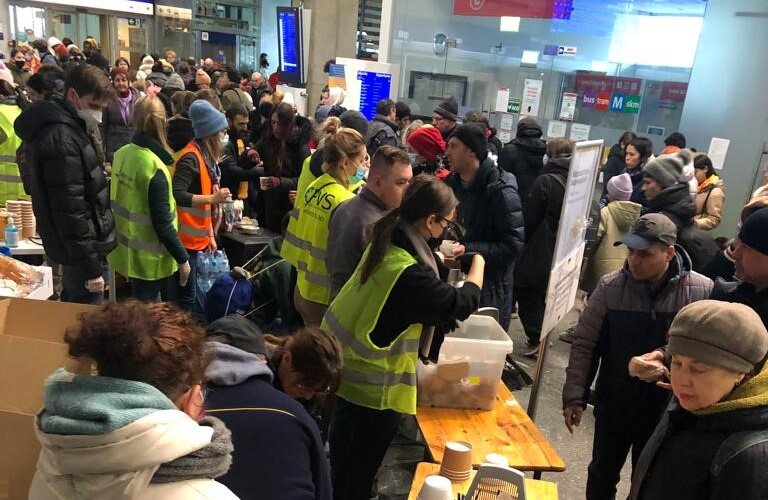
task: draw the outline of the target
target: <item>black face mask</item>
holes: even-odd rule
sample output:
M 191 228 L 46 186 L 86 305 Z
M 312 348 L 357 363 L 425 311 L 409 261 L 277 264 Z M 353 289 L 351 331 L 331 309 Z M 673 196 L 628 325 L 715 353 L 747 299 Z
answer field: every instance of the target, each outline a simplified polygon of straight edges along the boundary
M 272 113 L 273 107 L 272 103 L 266 102 L 261 102 L 259 105 L 259 113 L 263 118 L 268 119 Z
M 23 61 L 14 61 L 17 68 L 22 70 L 26 63 L 22 60 Z
M 449 239 L 447 240 L 460 241 L 465 235 L 465 230 L 459 223 L 449 220 L 437 214 L 438 219 L 447 223 L 439 237 L 432 237 L 427 240 L 428 246 L 433 250 L 441 244 L 443 240 Z

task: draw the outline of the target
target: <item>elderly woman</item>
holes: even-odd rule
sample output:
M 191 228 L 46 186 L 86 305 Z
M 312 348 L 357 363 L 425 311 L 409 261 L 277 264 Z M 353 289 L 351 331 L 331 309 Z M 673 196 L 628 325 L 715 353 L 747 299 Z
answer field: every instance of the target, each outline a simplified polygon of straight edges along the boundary
M 745 500 L 768 498 L 768 482 L 765 478 L 765 469 L 768 464 L 768 371 L 764 368 L 768 345 L 768 333 L 757 312 L 742 304 L 705 300 L 692 303 L 681 310 L 670 327 L 668 353 L 672 359 L 670 376 L 674 399 L 646 446 L 634 469 L 630 500 L 740 499 Z
M 212 479 L 225 475 L 231 463 L 231 433 L 219 419 L 205 415 L 203 381 L 208 360 L 203 329 L 189 316 L 167 303 L 126 302 L 113 302 L 81 316 L 79 324 L 63 335 L 69 355 L 91 368 L 76 374 L 60 368 L 46 379 L 44 404 L 35 421 L 35 432 L 42 448 L 28 498 L 35 500 L 88 498 L 121 499 L 237 499 L 230 489 Z

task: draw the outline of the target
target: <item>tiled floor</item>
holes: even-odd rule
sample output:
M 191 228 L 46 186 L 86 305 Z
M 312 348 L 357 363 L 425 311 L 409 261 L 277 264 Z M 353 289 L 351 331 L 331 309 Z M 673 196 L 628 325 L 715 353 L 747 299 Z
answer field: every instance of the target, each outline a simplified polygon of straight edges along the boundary
M 544 376 L 540 391 L 536 422 L 558 451 L 567 465 L 566 472 L 544 474 L 543 479 L 557 482 L 560 500 L 582 500 L 585 494 L 586 470 L 591 455 L 594 424 L 591 409 L 586 411 L 581 425 L 572 436 L 563 425 L 561 399 L 561 391 L 564 381 L 570 345 L 558 340 L 558 335 L 577 320 L 573 314 L 564 320 L 551 336 L 544 369 Z M 415 421 L 408 421 L 403 426 L 401 434 L 391 446 L 378 477 L 379 500 L 403 500 L 407 498 L 415 465 L 424 457 L 424 446 L 416 443 Z M 528 366 L 529 373 L 533 373 L 535 366 L 530 360 L 521 356 L 525 348 L 524 336 L 520 323 L 514 320 L 509 333 L 515 344 L 515 357 L 518 362 Z M 617 498 L 626 498 L 629 490 L 630 467 L 628 462 L 622 473 L 622 480 L 618 489 Z M 527 408 L 530 388 L 515 392 L 515 397 Z

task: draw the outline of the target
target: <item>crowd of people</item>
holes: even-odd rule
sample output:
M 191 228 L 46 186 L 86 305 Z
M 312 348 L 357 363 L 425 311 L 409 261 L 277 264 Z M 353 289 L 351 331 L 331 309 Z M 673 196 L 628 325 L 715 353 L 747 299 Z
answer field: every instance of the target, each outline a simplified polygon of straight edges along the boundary
M 97 304 L 104 300 L 106 264 L 129 281 L 132 299 L 104 305 L 66 333 L 69 354 L 89 366 L 80 373 L 57 370 L 46 382 L 44 406 L 35 423 L 42 449 L 30 499 L 74 498 L 86 491 L 93 497 L 365 499 L 374 488 L 375 476 L 403 416 L 416 414 L 417 364 L 437 361 L 443 338 L 480 307 L 496 308 L 505 331 L 517 314 L 527 335 L 527 356 L 538 356 L 550 271 L 574 146 L 569 139 L 542 140 L 542 126 L 532 117 L 521 118 L 513 141 L 503 145 L 482 112 L 461 114 L 453 97 L 438 103 L 431 116 L 413 120 L 407 103 L 382 99 L 370 123 L 359 111 L 344 108 L 345 91 L 326 87 L 312 117 L 298 115 L 291 95 L 277 91 L 264 53 L 258 70 L 247 75 L 213 61 L 179 60 L 173 51 L 143 57 L 137 69 L 121 57 L 110 66 L 91 37 L 79 48 L 55 37 L 15 48 L 8 68 L 0 62 L 0 107 L 5 153 L 16 154 L 16 162 L 5 162 L 0 192 L 8 199 L 30 194 L 47 257 L 63 267 L 61 300 Z M 593 208 L 581 284 L 589 299 L 575 329 L 563 338 L 572 343 L 563 399 L 565 425 L 573 432 L 589 403 L 595 406 L 595 435 L 587 486 L 588 499 L 612 499 L 628 452 L 634 463 L 631 498 L 725 498 L 736 484 L 749 484 L 744 498 L 762 498 L 768 493 L 760 472 L 768 445 L 764 424 L 768 409 L 764 364 L 768 349 L 768 197 L 761 188 L 743 211 L 738 237 L 718 245 L 708 232 L 721 224 L 725 190 L 709 156 L 687 149 L 683 133 L 672 133 L 657 156 L 650 140 L 626 131 L 609 151 L 602 171 L 604 190 Z M 223 296 L 197 288 L 200 262 L 220 246 L 225 204 L 241 199 L 246 214 L 279 235 L 265 249 L 273 282 L 259 290 L 275 303 L 268 321 L 233 313 L 236 285 Z M 447 282 L 451 269 L 467 273 L 461 288 Z M 246 296 L 245 311 L 255 306 L 256 296 Z M 22 182 L 10 181 L 16 167 Z

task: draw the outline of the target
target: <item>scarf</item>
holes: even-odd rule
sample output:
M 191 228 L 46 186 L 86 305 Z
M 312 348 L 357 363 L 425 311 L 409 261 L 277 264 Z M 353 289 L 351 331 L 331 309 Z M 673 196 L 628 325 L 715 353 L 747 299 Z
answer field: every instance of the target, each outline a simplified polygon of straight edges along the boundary
M 714 174 L 707 178 L 703 181 L 698 183 L 698 193 L 705 192 L 710 186 L 714 187 L 719 183 L 720 179 L 716 174 Z
M 199 421 L 199 425 L 213 427 L 213 435 L 210 444 L 185 456 L 161 465 L 152 478 L 151 483 L 170 483 L 196 479 L 214 479 L 222 476 L 227 473 L 231 465 L 233 448 L 231 433 L 220 419 L 211 416 L 207 416 Z
M 761 371 L 761 372 L 734 389 L 734 390 L 725 400 L 704 409 L 693 412 L 698 415 L 705 415 L 745 409 L 763 406 L 768 406 L 768 362 Z
M 130 90 L 126 96 L 118 95 L 118 102 L 120 109 L 121 116 L 125 124 L 129 126 L 132 124 L 133 114 L 133 96 Z
M 101 376 L 76 375 L 60 368 L 45 381 L 44 407 L 38 415 L 38 426 L 44 433 L 67 435 L 99 435 L 111 432 L 159 410 L 177 409 L 168 397 L 151 385 L 141 382 Z
M 431 268 L 435 274 L 439 279 L 439 274 L 434 255 L 424 239 L 415 229 L 412 225 L 406 223 L 401 220 L 396 224 L 415 249 L 417 259 L 423 264 Z M 430 360 L 436 362 L 437 355 L 432 348 L 435 331 L 435 326 L 423 326 L 419 343 L 419 357 L 424 361 Z

